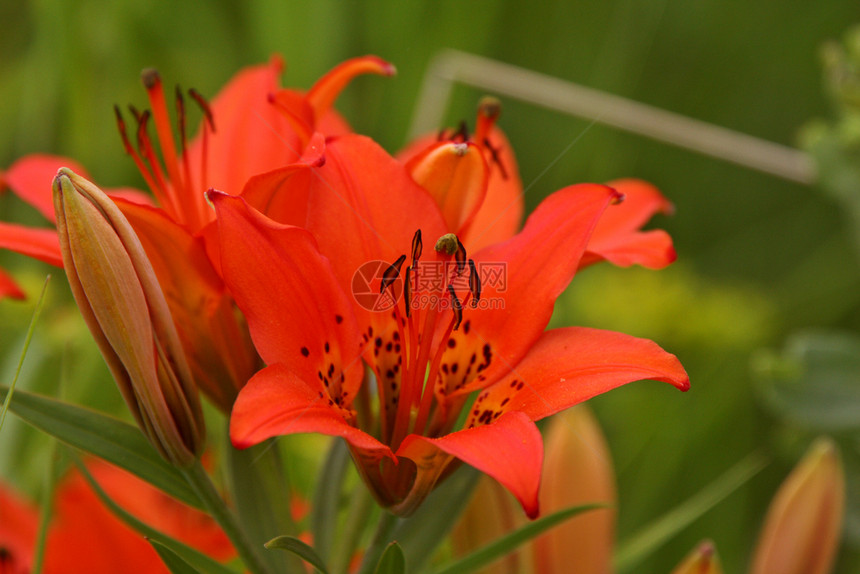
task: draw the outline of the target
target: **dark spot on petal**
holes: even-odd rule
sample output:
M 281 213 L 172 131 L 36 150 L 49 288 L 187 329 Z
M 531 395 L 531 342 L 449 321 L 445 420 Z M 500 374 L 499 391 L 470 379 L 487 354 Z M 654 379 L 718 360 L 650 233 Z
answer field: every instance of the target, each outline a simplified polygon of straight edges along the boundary
M 304 357 L 308 357 L 310 353 L 309 349 L 306 347 L 302 347 L 301 349 L 301 353 Z

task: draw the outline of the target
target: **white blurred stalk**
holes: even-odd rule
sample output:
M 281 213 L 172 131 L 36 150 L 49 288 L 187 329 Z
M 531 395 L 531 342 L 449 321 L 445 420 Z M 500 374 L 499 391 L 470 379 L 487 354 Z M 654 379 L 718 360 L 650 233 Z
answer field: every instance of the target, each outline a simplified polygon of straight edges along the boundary
M 471 54 L 447 49 L 434 57 L 426 72 L 411 126 L 410 138 L 440 128 L 454 84 L 459 83 L 529 102 L 546 108 L 611 126 L 802 184 L 812 184 L 815 179 L 814 165 L 809 156 L 801 151 L 657 108 L 529 70 Z

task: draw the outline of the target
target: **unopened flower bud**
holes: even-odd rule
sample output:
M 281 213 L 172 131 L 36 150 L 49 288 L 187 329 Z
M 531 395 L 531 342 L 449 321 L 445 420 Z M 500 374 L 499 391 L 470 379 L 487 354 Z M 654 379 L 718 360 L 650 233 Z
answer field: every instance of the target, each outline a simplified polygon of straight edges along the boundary
M 202 450 L 205 430 L 197 389 L 164 296 L 151 265 L 134 230 L 110 198 L 90 182 L 64 167 L 58 172 L 53 185 L 55 210 L 64 266 L 75 299 L 127 404 L 141 429 L 162 455 L 171 463 L 181 466 L 189 465 Z
M 685 558 L 683 562 L 672 571 L 672 574 L 722 574 L 723 572 L 721 565 L 714 546 L 711 541 L 703 541 Z
M 579 504 L 598 503 L 612 504 L 616 503 L 615 480 L 611 456 L 602 431 L 596 419 L 585 406 L 577 406 L 553 418 L 545 435 L 545 463 L 540 492 L 540 506 L 546 514 Z M 544 574 L 560 574 L 570 572 L 585 574 L 598 574 L 610 572 L 616 513 L 615 508 L 600 508 L 576 516 L 534 540 L 535 571 Z
M 838 451 L 832 441 L 826 438 L 820 438 L 811 446 L 804 457 L 780 487 L 770 505 L 752 563 L 751 574 L 828 574 L 831 570 L 840 539 L 845 495 L 844 475 Z

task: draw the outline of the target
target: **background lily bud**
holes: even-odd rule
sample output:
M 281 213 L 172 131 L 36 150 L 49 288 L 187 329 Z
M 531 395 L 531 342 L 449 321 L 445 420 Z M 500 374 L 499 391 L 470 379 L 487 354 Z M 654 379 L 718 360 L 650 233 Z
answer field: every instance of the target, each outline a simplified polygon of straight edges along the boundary
M 714 546 L 711 541 L 703 541 L 688 555 L 681 564 L 672 571 L 672 574 L 722 574 L 723 572 L 721 565 Z
M 74 297 L 137 423 L 152 443 L 169 462 L 182 466 L 190 464 L 201 451 L 205 434 L 203 419 L 197 390 L 164 296 L 151 265 L 135 232 L 112 200 L 93 184 L 63 167 L 53 181 L 54 203 L 63 262 Z
M 541 510 L 547 514 L 575 505 L 598 502 L 614 504 L 616 500 L 615 481 L 612 461 L 602 430 L 590 410 L 583 406 L 577 406 L 553 418 L 545 435 L 545 464 L 540 493 Z M 534 540 L 534 571 L 543 574 L 559 574 L 573 572 L 580 574 L 606 574 L 610 571 L 616 511 L 613 507 L 589 511 L 573 518 Z
M 830 438 L 819 438 L 809 449 L 804 457 L 781 486 L 771 503 L 753 559 L 751 574 L 825 574 L 831 571 L 840 537 L 845 497 L 844 475 L 838 451 Z
M 480 480 L 468 505 L 453 530 L 451 540 L 454 553 L 458 556 L 465 556 L 513 531 L 524 522 L 518 502 L 496 481 L 484 475 Z M 525 561 L 518 550 L 479 570 L 476 574 L 516 574 L 520 572 L 520 565 Z

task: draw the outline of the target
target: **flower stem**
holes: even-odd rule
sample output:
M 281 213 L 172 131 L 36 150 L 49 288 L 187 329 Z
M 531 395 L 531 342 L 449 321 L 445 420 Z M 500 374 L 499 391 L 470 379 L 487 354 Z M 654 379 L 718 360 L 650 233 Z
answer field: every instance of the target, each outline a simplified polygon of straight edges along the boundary
M 389 542 L 394 527 L 398 517 L 384 509 L 380 516 L 376 531 L 366 552 L 358 574 L 371 574 L 375 569 L 383 551 Z
M 192 466 L 181 470 L 187 481 L 212 516 L 221 527 L 236 549 L 245 565 L 252 574 L 269 574 L 269 570 L 264 565 L 255 547 L 250 543 L 246 534 L 242 529 L 234 513 L 227 506 L 213 485 L 209 476 L 203 468 L 199 460 L 195 460 Z

